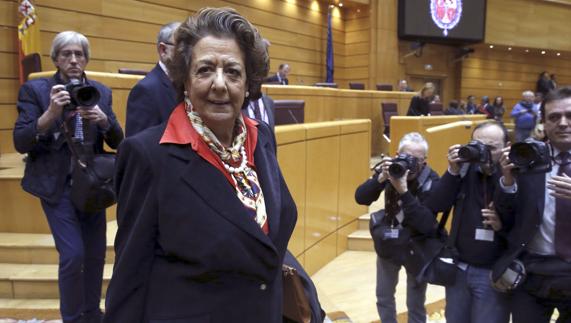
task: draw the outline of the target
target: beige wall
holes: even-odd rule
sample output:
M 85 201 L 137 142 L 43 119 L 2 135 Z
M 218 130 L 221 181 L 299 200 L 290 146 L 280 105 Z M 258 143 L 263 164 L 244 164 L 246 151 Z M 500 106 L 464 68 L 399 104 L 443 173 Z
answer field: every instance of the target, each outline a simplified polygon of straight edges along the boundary
M 487 46 L 482 45 L 475 47 L 476 51 L 463 61 L 461 71 L 462 75 L 460 95 L 464 98 L 471 94 L 479 98 L 483 95 L 488 95 L 492 99 L 496 96 L 503 96 L 506 103 L 506 108 L 510 108 L 521 99 L 522 90 L 530 90 L 535 91 L 539 73 L 546 71 L 557 74 L 558 85 L 571 85 L 571 62 L 568 57 L 563 56 L 557 57 L 555 51 L 547 51 L 546 55 L 541 55 L 537 50 L 526 53 L 523 48 L 514 48 L 509 52 L 506 46 L 495 46 L 492 50 Z
M 571 42 L 568 35 L 571 28 L 571 5 L 559 4 L 542 0 L 487 0 L 486 34 L 485 38 L 487 44 L 498 44 L 514 46 L 571 51 Z

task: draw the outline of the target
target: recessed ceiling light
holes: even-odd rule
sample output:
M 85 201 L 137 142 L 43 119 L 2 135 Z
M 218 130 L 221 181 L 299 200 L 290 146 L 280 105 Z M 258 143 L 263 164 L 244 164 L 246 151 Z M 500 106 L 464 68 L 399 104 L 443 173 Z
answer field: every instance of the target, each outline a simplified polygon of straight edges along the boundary
M 512 49 L 512 47 L 508 47 L 508 49 L 506 50 L 511 51 Z
M 339 3 L 339 7 L 343 7 L 343 3 Z
M 561 53 L 558 53 L 555 55 L 560 56 L 561 56 Z
M 546 51 L 542 50 L 541 53 L 543 55 L 547 54 L 546 53 Z
M 529 53 L 529 49 L 525 49 L 525 52 L 528 53 Z
M 494 45 L 489 45 L 490 50 L 491 49 L 494 48 Z

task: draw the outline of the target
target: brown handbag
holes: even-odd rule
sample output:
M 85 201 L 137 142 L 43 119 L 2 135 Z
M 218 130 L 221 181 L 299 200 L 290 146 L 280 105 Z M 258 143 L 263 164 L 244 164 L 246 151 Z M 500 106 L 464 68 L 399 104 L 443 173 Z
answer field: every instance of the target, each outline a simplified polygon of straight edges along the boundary
M 296 269 L 286 265 L 282 265 L 283 291 L 283 316 L 292 321 L 300 323 L 311 323 L 311 311 L 308 298 L 305 292 L 301 279 L 298 274 Z

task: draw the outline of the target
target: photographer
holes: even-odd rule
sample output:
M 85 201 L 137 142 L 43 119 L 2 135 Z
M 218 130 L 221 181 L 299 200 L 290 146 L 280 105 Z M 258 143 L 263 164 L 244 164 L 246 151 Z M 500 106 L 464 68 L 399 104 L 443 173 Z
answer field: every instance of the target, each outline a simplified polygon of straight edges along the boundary
M 491 267 L 505 250 L 505 243 L 500 235 L 496 233 L 501 230 L 502 226 L 492 204 L 492 198 L 501 174 L 498 164 L 502 149 L 508 144 L 507 132 L 503 126 L 494 120 L 477 125 L 472 134 L 472 141 L 466 146 L 454 145 L 449 148 L 448 156 L 449 168 L 434 189 L 430 198 L 424 204 L 435 212 L 442 211 L 454 206 L 454 211 L 449 243 L 454 246 L 457 252 L 457 267 L 455 283 L 446 287 L 446 305 L 445 314 L 447 323 L 507 323 L 509 319 L 509 310 L 506 296 L 494 290 L 489 281 Z
M 81 212 L 72 205 L 70 195 L 73 188 L 70 178 L 72 170 L 72 155 L 66 141 L 63 125 L 70 129 L 75 147 L 84 154 L 102 153 L 104 140 L 111 148 L 116 148 L 123 138 L 123 133 L 111 108 L 111 90 L 99 83 L 87 79 L 84 73 L 90 55 L 88 39 L 75 31 L 65 31 L 56 35 L 52 43 L 51 58 L 58 71 L 51 77 L 28 81 L 20 88 L 17 106 L 19 114 L 14 129 L 14 143 L 17 151 L 27 155 L 25 172 L 22 182 L 23 189 L 38 198 L 46 215 L 59 255 L 59 270 L 60 310 L 64 322 L 99 322 L 101 317 L 100 303 L 106 242 L 106 226 L 105 211 L 90 213 Z M 93 106 L 76 106 L 78 99 L 88 99 L 91 94 L 97 96 L 97 91 L 100 98 Z M 80 98 L 72 94 L 81 87 L 87 86 L 88 96 Z
M 492 281 L 501 281 L 507 268 L 515 261 L 522 262 L 528 275 L 520 286 L 511 285 L 513 323 L 548 323 L 555 308 L 560 312 L 557 322 L 571 322 L 571 129 L 571 87 L 558 89 L 548 94 L 541 107 L 542 122 L 547 139 L 547 150 L 538 142 L 530 142 L 533 151 L 539 152 L 530 167 L 519 165 L 522 157 L 528 157 L 524 150 L 504 149 L 501 161 L 504 176 L 501 180 L 502 189 L 498 191 L 495 199 L 499 214 L 503 222 L 511 228 L 508 238 L 510 250 L 495 264 Z
M 426 283 L 418 284 L 415 279 L 419 269 L 415 267 L 415 263 L 411 255 L 408 240 L 413 236 L 434 234 L 436 226 L 435 214 L 420 204 L 424 200 L 431 194 L 431 189 L 438 180 L 438 175 L 426 165 L 428 145 L 424 138 L 418 133 L 409 133 L 402 138 L 399 144 L 399 156 L 395 159 L 385 157 L 375 168 L 375 174 L 357 188 L 355 195 L 356 202 L 363 205 L 369 205 L 378 199 L 381 192 L 385 190 L 385 204 L 384 215 L 377 219 L 376 214 L 383 214 L 382 210 L 371 215 L 373 221 L 378 221 L 387 225 L 381 228 L 381 237 L 373 233 L 378 257 L 377 262 L 377 309 L 382 323 L 396 323 L 395 290 L 398 280 L 398 273 L 403 265 L 407 271 L 407 302 L 409 322 L 426 322 L 426 311 L 424 307 L 426 287 Z
M 511 117 L 514 119 L 515 129 L 515 142 L 520 142 L 524 140 L 530 136 L 533 129 L 535 128 L 538 114 L 538 109 L 534 106 L 534 102 L 535 96 L 533 92 L 529 91 L 524 91 L 522 94 L 522 100 L 515 105 L 511 113 Z

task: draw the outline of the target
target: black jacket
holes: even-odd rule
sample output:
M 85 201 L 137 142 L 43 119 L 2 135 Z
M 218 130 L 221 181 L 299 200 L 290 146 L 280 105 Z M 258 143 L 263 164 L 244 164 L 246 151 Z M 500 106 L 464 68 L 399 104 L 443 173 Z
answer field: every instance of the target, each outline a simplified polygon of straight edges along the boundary
M 162 69 L 158 63 L 155 68 L 133 87 L 129 94 L 127 103 L 126 122 L 125 132 L 127 137 L 153 126 L 158 125 L 168 120 L 170 114 L 176 105 L 176 93 L 171 81 Z
M 24 190 L 50 203 L 57 203 L 60 199 L 65 187 L 66 180 L 70 172 L 71 162 L 71 154 L 67 146 L 62 128 L 64 115 L 57 121 L 47 133 L 40 135 L 37 130 L 37 121 L 47 109 L 50 103 L 50 91 L 54 85 L 63 83 L 57 72 L 53 77 L 31 80 L 22 85 L 19 91 L 17 104 L 18 114 L 13 133 L 14 144 L 17 151 L 27 155 L 25 172 L 22 181 L 22 186 Z M 93 153 L 104 153 L 103 145 L 104 141 L 112 148 L 116 148 L 123 139 L 123 132 L 112 110 L 112 99 L 111 90 L 98 82 L 86 79 L 87 84 L 96 87 L 100 94 L 99 107 L 108 117 L 110 128 L 104 133 L 97 125 L 90 123 L 84 123 L 84 134 L 93 141 Z M 70 129 L 74 129 L 74 123 L 72 119 L 68 123 Z
M 159 143 L 165 130 L 165 125 L 153 127 L 126 139 L 119 149 L 115 182 L 118 197 L 117 212 L 118 229 L 115 242 L 116 256 L 113 275 L 107 292 L 105 322 L 135 323 L 160 321 L 171 322 L 257 322 L 282 323 L 282 265 L 288 242 L 295 225 L 297 213 L 295 204 L 281 174 L 275 154 L 275 142 L 273 133 L 265 123 L 258 123 L 258 139 L 254 153 L 255 166 L 265 200 L 270 234 L 264 234 L 257 223 L 252 219 L 224 174 L 196 153 L 189 144 Z M 182 105 L 172 112 L 185 119 L 186 113 Z
M 471 164 L 463 166 L 461 173 L 466 175 L 452 176 L 447 170 L 433 190 L 430 198 L 425 201 L 425 205 L 435 212 L 444 211 L 454 207 L 452 222 L 452 231 L 457 231 L 456 240 L 451 242 L 457 249 L 460 261 L 479 267 L 491 268 L 493 264 L 502 254 L 505 250 L 505 241 L 501 234 L 495 234 L 493 242 L 475 240 L 475 229 L 482 225 L 481 209 L 486 208 L 486 204 L 492 201 L 494 192 L 497 188 L 500 172 L 496 171 L 492 176 L 485 176 L 479 171 L 477 166 Z
M 425 116 L 429 114 L 430 112 L 430 104 L 429 100 L 421 98 L 420 96 L 414 96 L 411 100 L 407 114 L 407 116 L 420 116 L 424 115 Z
M 421 182 L 417 189 L 410 189 L 404 194 L 400 196 L 401 206 L 404 216 L 403 222 L 401 223 L 408 236 L 409 232 L 411 237 L 420 236 L 431 236 L 436 234 L 437 223 L 435 214 L 421 204 L 432 195 L 434 186 L 439 182 L 439 176 L 433 171 L 427 165 L 424 170 L 426 174 L 423 179 L 422 173 L 413 181 Z M 382 191 L 384 191 L 390 183 L 388 180 L 382 183 L 378 183 L 377 176 L 373 176 L 358 187 L 355 193 L 355 198 L 358 204 L 365 205 L 369 205 L 378 199 Z M 394 262 L 407 265 L 415 262 L 410 257 L 410 247 L 408 244 L 400 246 L 396 248 L 392 245 L 383 246 L 380 242 L 379 247 L 386 258 L 393 260 Z M 412 187 L 417 185 L 411 185 L 412 181 L 410 181 L 408 186 Z
M 495 280 L 501 275 L 513 260 L 521 256 L 538 231 L 543 219 L 543 215 L 545 204 L 545 196 L 546 182 L 544 173 L 532 174 L 519 175 L 517 179 L 517 193 L 507 193 L 500 189 L 496 192 L 494 201 L 500 217 L 507 232 L 508 250 L 496 263 L 493 268 L 493 276 Z M 567 272 L 571 272 L 571 263 L 568 263 Z

